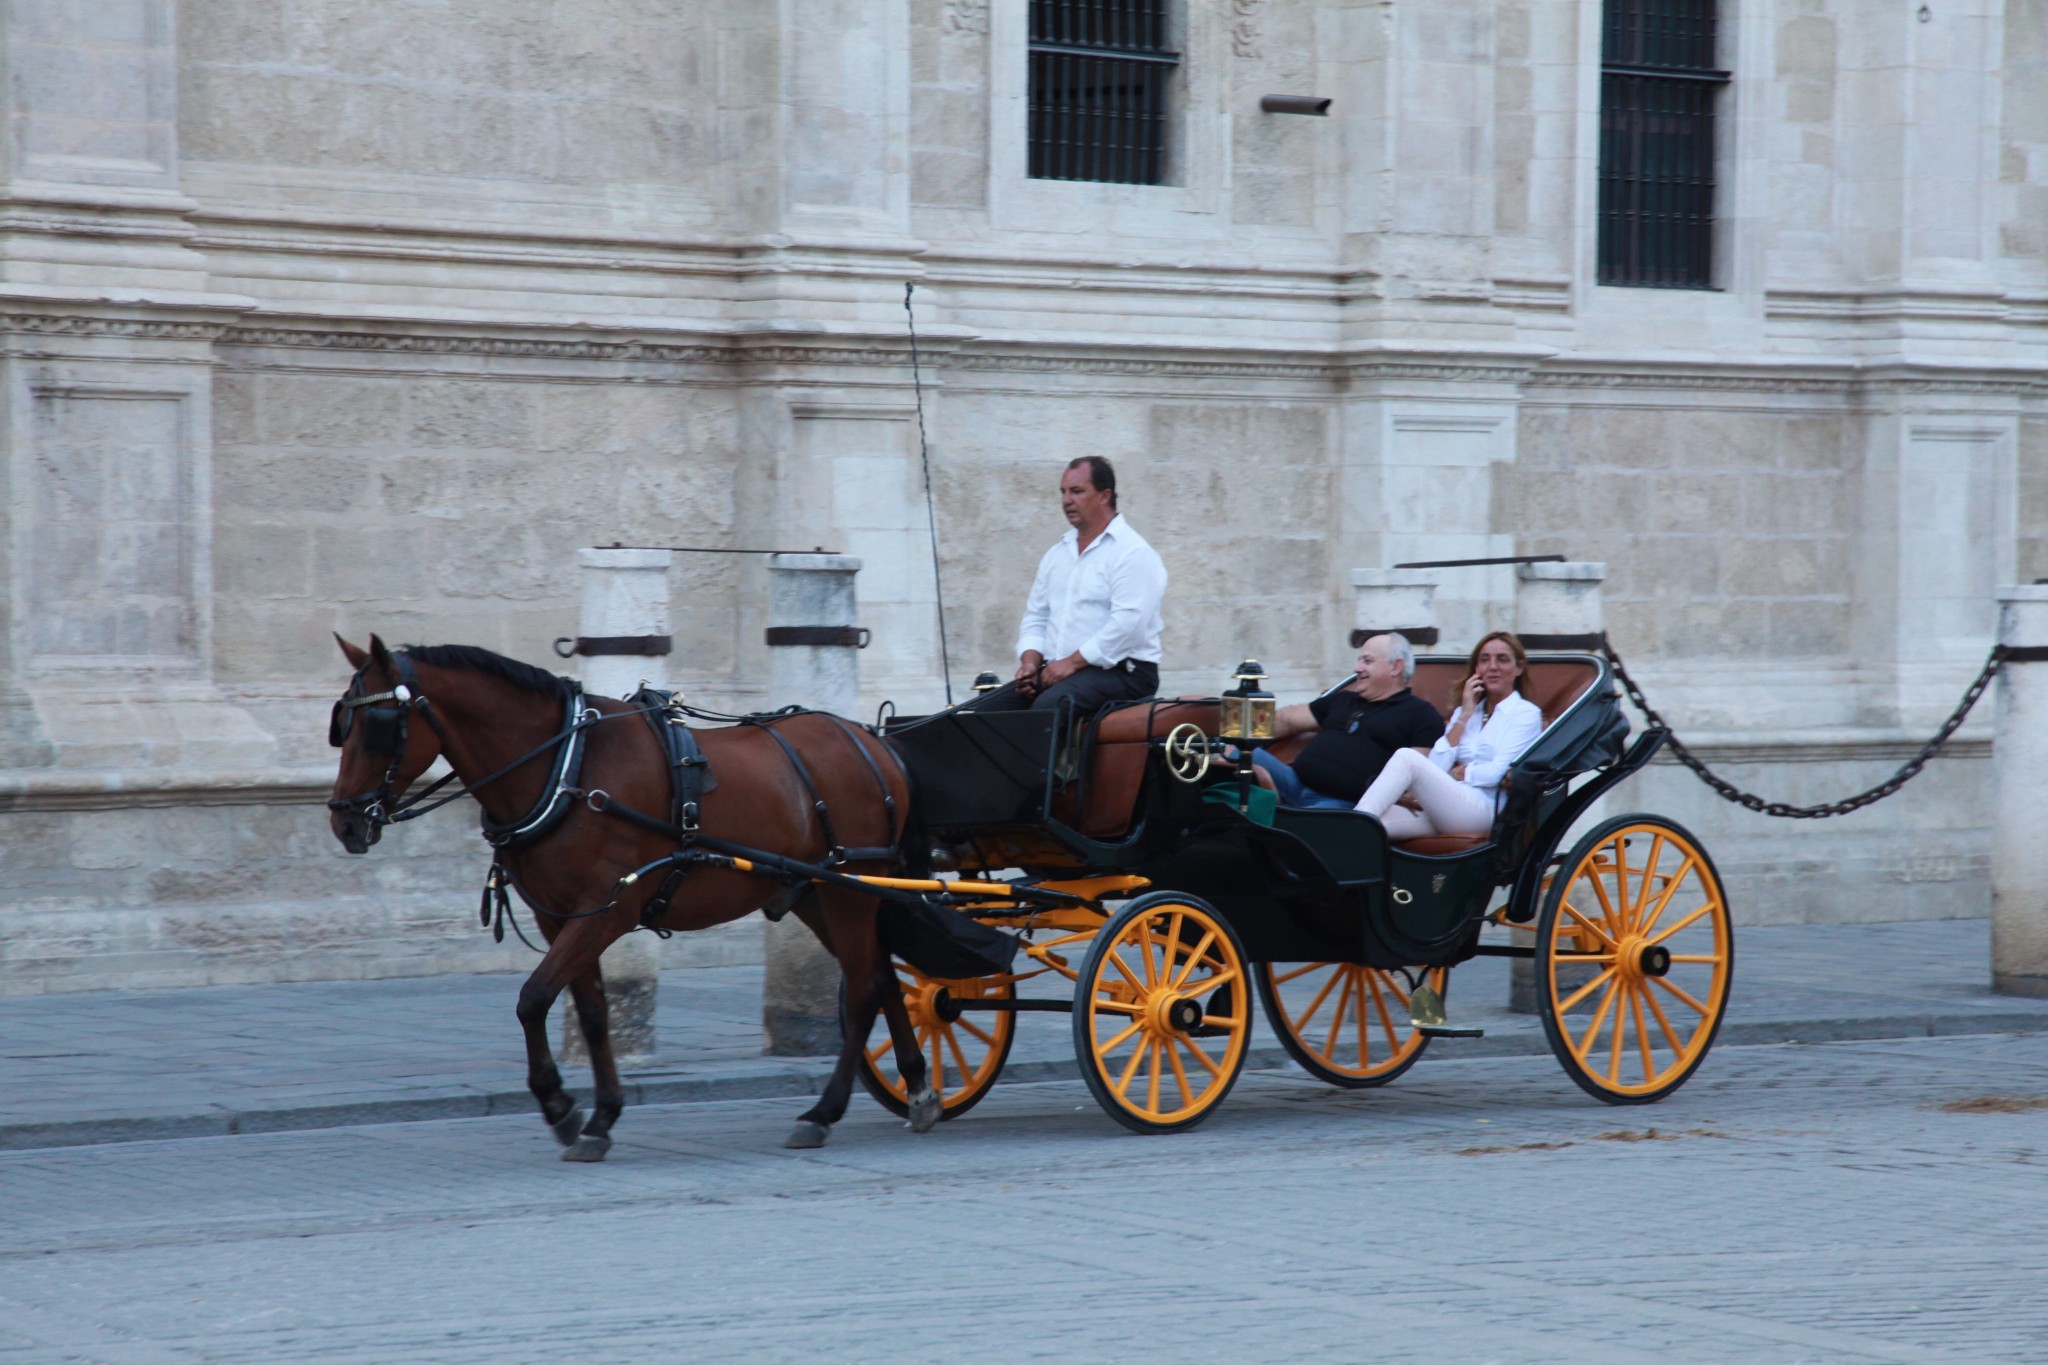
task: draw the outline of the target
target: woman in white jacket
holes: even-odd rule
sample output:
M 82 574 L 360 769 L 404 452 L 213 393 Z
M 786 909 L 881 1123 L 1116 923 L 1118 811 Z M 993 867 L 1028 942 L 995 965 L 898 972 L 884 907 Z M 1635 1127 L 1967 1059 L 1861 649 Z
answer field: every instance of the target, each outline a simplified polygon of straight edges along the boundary
M 1482 835 L 1490 833 L 1499 803 L 1499 788 L 1510 767 L 1537 739 L 1543 728 L 1540 708 L 1520 695 L 1516 687 L 1527 669 L 1526 653 L 1517 638 L 1506 631 L 1487 634 L 1474 649 L 1458 705 L 1446 731 L 1426 756 L 1418 749 L 1397 750 L 1354 808 L 1379 818 L 1391 839 L 1400 840 L 1436 834 Z

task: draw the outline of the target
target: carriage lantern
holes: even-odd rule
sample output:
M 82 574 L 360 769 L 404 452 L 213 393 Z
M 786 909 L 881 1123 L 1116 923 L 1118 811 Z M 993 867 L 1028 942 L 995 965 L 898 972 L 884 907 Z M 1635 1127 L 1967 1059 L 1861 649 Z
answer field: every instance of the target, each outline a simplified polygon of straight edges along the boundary
M 985 694 L 1000 686 L 1000 681 L 995 673 L 991 671 L 984 670 L 977 675 L 972 685 L 972 690 L 978 694 Z
M 1271 742 L 1274 738 L 1275 698 L 1257 685 L 1268 676 L 1256 660 L 1246 659 L 1238 667 L 1234 676 L 1238 686 L 1223 694 L 1219 735 L 1225 740 L 1242 747 L 1257 747 Z

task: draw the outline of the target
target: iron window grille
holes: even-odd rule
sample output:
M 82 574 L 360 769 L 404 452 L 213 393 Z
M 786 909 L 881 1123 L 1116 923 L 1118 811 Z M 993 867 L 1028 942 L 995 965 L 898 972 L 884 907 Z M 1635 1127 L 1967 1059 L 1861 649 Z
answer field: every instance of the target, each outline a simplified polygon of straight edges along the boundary
M 1604 7 L 1598 233 L 1598 279 L 1601 284 L 1647 287 L 1713 288 L 1716 104 L 1730 73 L 1714 66 L 1717 42 L 1716 0 L 1607 0 Z
M 1032 0 L 1029 12 L 1029 177 L 1046 179 L 1156 185 L 1164 182 L 1167 128 L 1167 87 L 1180 56 L 1168 48 L 1167 0 Z

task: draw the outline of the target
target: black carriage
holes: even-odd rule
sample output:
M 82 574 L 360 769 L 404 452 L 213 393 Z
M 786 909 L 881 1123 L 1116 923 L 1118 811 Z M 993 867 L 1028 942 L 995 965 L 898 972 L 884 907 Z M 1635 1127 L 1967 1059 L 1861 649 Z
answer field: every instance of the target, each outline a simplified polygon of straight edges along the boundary
M 1066 712 L 952 712 L 893 721 L 886 733 L 913 773 L 934 844 L 958 872 L 939 901 L 1017 936 L 1019 961 L 1000 975 L 937 978 L 899 961 L 898 972 L 947 1117 L 964 1112 L 989 1091 L 1006 1061 L 1020 1012 L 1068 1012 L 1081 1072 L 1104 1110 L 1138 1132 L 1170 1131 L 1199 1123 L 1228 1093 L 1249 1051 L 1254 993 L 1284 1047 L 1310 1074 L 1339 1087 L 1376 1087 L 1408 1070 L 1445 1026 L 1440 1008 L 1452 968 L 1480 954 L 1530 958 L 1537 1007 L 1553 1053 L 1580 1087 L 1611 1104 L 1651 1103 L 1683 1085 L 1711 1047 L 1726 1006 L 1734 956 L 1727 900 L 1707 851 L 1682 827 L 1657 815 L 1617 815 L 1563 845 L 1597 800 L 1650 759 L 1667 735 L 1653 728 L 1631 743 L 1606 661 L 1591 654 L 1535 655 L 1521 690 L 1543 710 L 1546 729 L 1510 772 L 1492 836 L 1390 841 L 1378 820 L 1354 811 L 1275 808 L 1223 754 L 1224 739 L 1259 743 L 1245 685 L 1220 699 L 1136 702 L 1078 724 Z M 862 1076 L 879 1101 L 901 1113 L 908 1103 L 885 1039 L 873 1039 Z M 1432 656 L 1417 661 L 1416 694 L 1447 697 L 1464 661 Z M 1019 993 L 1020 984 L 1064 978 L 1072 998 Z M 1508 942 L 1481 941 L 1487 925 L 1509 926 Z

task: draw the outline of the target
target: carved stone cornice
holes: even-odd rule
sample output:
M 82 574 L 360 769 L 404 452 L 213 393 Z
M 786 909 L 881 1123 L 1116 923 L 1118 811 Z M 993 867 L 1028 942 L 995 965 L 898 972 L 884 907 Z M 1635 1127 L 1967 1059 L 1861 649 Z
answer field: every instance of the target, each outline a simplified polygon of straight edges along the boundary
M 226 329 L 225 321 L 201 321 L 185 319 L 160 319 L 79 314 L 42 314 L 11 312 L 0 307 L 0 333 L 59 336 L 160 340 L 218 340 Z

